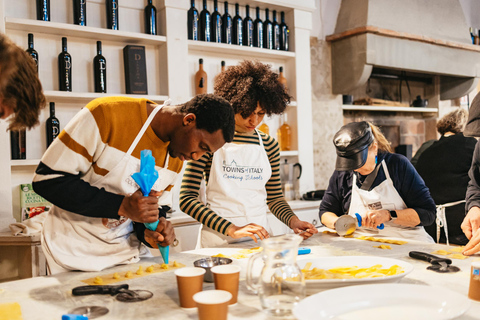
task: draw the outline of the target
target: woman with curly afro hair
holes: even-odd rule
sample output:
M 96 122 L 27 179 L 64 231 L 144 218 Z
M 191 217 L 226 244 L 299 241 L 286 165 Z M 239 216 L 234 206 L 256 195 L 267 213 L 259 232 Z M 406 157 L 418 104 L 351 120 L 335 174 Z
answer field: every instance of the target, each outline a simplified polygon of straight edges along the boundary
M 198 160 L 188 162 L 183 179 L 180 194 L 180 209 L 203 224 L 197 247 L 210 247 L 238 241 L 264 239 L 269 237 L 271 232 L 267 220 L 268 209 L 280 220 L 305 239 L 318 232 L 311 223 L 302 221 L 295 215 L 282 194 L 280 174 L 280 154 L 278 142 L 270 136 L 256 129 L 266 115 L 283 114 L 291 98 L 279 82 L 277 74 L 272 71 L 270 66 L 256 61 L 243 61 L 239 65 L 229 67 L 214 79 L 214 93 L 224 98 L 231 103 L 235 113 L 235 134 L 233 142 L 227 143 L 214 154 L 208 153 Z M 206 183 L 205 201 L 199 200 L 200 187 L 203 177 Z

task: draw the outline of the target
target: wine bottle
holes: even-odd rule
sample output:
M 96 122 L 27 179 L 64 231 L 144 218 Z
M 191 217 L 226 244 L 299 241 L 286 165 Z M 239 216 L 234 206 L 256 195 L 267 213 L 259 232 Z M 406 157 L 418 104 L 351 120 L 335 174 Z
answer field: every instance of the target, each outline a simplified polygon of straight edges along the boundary
M 16 130 L 10 131 L 11 143 L 11 159 L 14 160 L 22 159 L 26 159 L 26 129 L 21 129 L 23 130 L 15 131 Z
M 36 0 L 36 8 L 37 20 L 48 21 L 50 21 L 50 0 Z
M 203 0 L 203 9 L 200 14 L 200 28 L 199 39 L 202 41 L 210 42 L 211 40 L 211 24 L 210 26 L 211 17 L 210 13 L 207 9 L 207 1 Z
M 86 18 L 86 0 L 73 0 L 73 8 L 74 24 L 82 26 L 86 26 L 87 25 Z
M 226 68 L 225 63 L 226 62 L 222 60 L 221 63 L 221 72 L 224 72 Z
M 211 41 L 214 42 L 221 43 L 222 41 L 222 18 L 219 12 L 218 11 L 218 0 L 214 0 L 214 11 L 212 12 L 211 19 L 211 30 L 210 28 L 211 34 Z
M 273 12 L 273 24 L 272 22 L 273 28 L 273 49 L 278 50 L 280 50 L 280 26 L 277 21 L 277 13 L 274 9 Z
M 260 18 L 260 8 L 256 6 L 256 18 L 253 24 L 254 25 L 253 34 L 253 46 L 256 47 L 263 48 L 264 41 L 263 38 L 264 33 L 263 30 L 263 23 L 261 19 Z
M 94 76 L 95 92 L 102 93 L 107 93 L 106 70 L 106 60 L 102 53 L 102 42 L 97 40 L 97 54 L 94 58 L 93 62 L 94 72 Z
M 106 8 L 107 24 L 107 28 L 110 29 L 115 30 L 119 30 L 119 21 L 118 17 L 119 11 L 119 0 L 106 0 Z
M 222 18 L 222 42 L 228 44 L 232 44 L 232 17 L 229 15 L 228 10 L 228 3 L 226 0 L 224 3 L 224 14 Z
M 243 45 L 243 21 L 240 15 L 239 14 L 239 5 L 237 2 L 235 5 L 235 15 L 233 19 L 232 28 L 232 44 L 241 45 Z
M 47 148 L 48 148 L 55 138 L 59 135 L 60 131 L 60 124 L 59 120 L 55 117 L 55 104 L 54 102 L 50 102 L 50 116 L 46 121 L 46 128 Z
M 265 9 L 265 20 L 263 24 L 264 36 L 263 38 L 264 42 L 264 46 L 262 47 L 269 49 L 273 49 L 273 25 L 271 21 L 269 19 L 269 8 Z
M 195 7 L 195 0 L 191 0 L 191 7 L 188 11 L 188 22 L 187 20 L 188 28 L 188 39 L 193 40 L 199 40 L 199 31 L 198 27 L 199 19 L 199 15 L 198 11 Z
M 203 59 L 199 59 L 199 69 L 195 75 L 195 95 L 208 93 L 207 92 L 207 75 L 203 67 Z
M 268 135 L 269 133 L 269 127 L 263 120 L 261 124 L 258 128 L 258 129 Z
M 34 61 L 37 67 L 37 74 L 38 72 L 38 54 L 36 50 L 34 48 L 34 38 L 33 34 L 29 33 L 28 36 L 28 48 L 26 51 L 32 58 Z
M 146 34 L 157 35 L 157 21 L 156 16 L 157 12 L 155 6 L 153 6 L 152 1 L 153 0 L 148 0 L 148 3 L 144 10 L 145 28 L 145 32 Z
M 280 33 L 280 49 L 282 50 L 289 51 L 289 29 L 285 22 L 285 17 L 284 12 L 281 12 L 281 16 Z
M 292 131 L 290 126 L 288 125 L 287 120 L 287 115 L 285 112 L 283 115 L 283 123 L 281 127 L 277 130 L 277 139 L 279 143 L 280 151 L 290 151 L 291 149 L 292 135 Z
M 246 5 L 246 15 L 243 21 L 243 45 L 246 46 L 253 47 L 253 39 L 254 25 L 249 13 L 249 5 Z
M 58 56 L 58 61 L 59 83 L 59 91 L 72 91 L 72 60 L 71 56 L 67 51 L 67 38 L 62 36 L 62 52 Z
M 279 66 L 279 76 L 278 80 L 284 89 L 284 90 L 288 90 L 287 81 L 287 80 L 284 76 L 283 69 L 282 65 L 280 68 Z

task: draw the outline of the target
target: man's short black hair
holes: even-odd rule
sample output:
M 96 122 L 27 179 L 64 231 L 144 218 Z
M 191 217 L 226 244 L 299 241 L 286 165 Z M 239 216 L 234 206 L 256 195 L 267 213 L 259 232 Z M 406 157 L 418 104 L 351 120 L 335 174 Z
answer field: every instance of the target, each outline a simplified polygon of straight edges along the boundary
M 182 105 L 180 111 L 183 113 L 193 113 L 196 117 L 196 128 L 205 130 L 210 133 L 213 133 L 221 128 L 225 142 L 233 141 L 235 126 L 235 115 L 232 107 L 230 103 L 222 97 L 211 94 L 202 94 L 196 96 L 189 101 Z

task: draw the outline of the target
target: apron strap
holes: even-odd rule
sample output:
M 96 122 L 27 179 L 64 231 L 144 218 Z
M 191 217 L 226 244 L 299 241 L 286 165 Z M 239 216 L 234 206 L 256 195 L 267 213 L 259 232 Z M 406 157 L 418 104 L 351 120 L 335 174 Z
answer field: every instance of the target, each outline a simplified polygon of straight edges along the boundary
M 465 200 L 459 200 L 461 201 L 452 202 L 444 204 L 438 205 L 436 207 L 436 218 L 437 230 L 436 228 L 437 243 L 439 242 L 440 236 L 440 231 L 441 227 L 443 227 L 445 232 L 446 242 L 447 245 L 449 245 L 449 241 L 448 228 L 446 216 L 445 212 L 445 208 L 457 205 L 466 202 Z
M 375 169 L 368 175 L 362 184 L 360 189 L 368 191 L 373 184 L 374 181 L 378 173 L 380 166 L 381 165 L 377 165 Z M 382 163 L 383 165 L 383 160 Z
M 152 121 L 156 114 L 165 104 L 161 105 L 156 106 L 154 109 L 150 114 L 143 126 L 130 146 L 126 154 L 131 156 L 131 154 L 135 148 Z M 168 161 L 168 151 L 167 154 L 167 159 L 166 164 Z

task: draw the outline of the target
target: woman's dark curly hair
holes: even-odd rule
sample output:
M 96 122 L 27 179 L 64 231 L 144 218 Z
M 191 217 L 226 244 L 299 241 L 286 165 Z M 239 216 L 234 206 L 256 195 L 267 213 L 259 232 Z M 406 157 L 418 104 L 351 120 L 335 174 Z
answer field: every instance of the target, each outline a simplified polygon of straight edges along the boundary
M 230 102 L 236 114 L 240 113 L 242 117 L 246 118 L 252 114 L 257 108 L 257 102 L 259 102 L 261 107 L 263 108 L 267 115 L 280 114 L 284 112 L 290 101 L 291 97 L 282 86 L 278 80 L 278 75 L 271 70 L 271 66 L 257 61 L 245 60 L 238 65 L 229 67 L 223 72 L 217 75 L 214 81 L 214 93 L 222 97 Z

